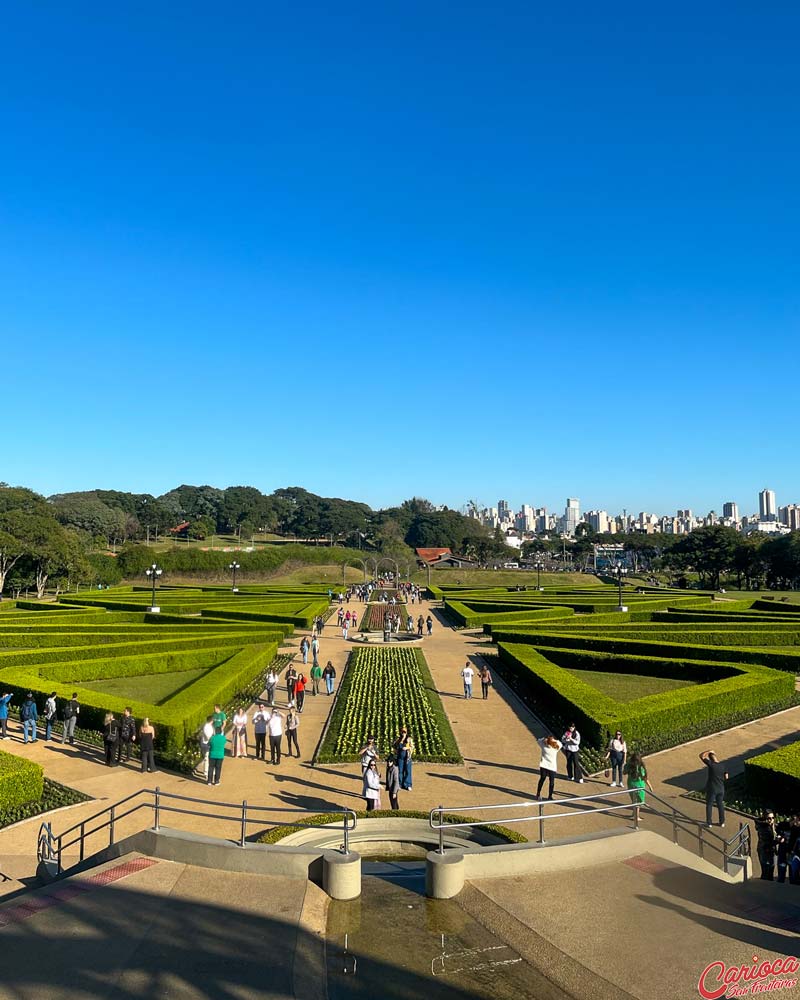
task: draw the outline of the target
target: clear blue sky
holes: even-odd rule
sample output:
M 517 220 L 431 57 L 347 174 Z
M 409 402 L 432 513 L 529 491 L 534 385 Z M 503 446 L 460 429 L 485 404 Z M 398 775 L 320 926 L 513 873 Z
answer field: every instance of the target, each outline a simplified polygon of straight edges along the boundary
M 562 507 L 567 494 L 608 510 L 718 509 L 727 498 L 752 511 L 763 485 L 776 489 L 779 503 L 800 501 L 798 374 L 800 107 L 797 71 L 800 7 L 795 3 L 554 4 L 512 3 L 305 4 L 174 2 L 51 2 L 7 6 L 0 41 L 0 323 L 3 423 L 0 433 L 0 479 L 50 492 L 102 487 L 159 493 L 179 483 L 252 484 L 266 491 L 288 484 L 386 506 L 416 493 L 456 507 L 469 498 Z

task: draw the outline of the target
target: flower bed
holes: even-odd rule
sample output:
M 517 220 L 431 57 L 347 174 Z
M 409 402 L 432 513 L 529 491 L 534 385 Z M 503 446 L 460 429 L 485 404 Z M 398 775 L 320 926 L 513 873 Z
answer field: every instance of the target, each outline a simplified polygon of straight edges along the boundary
M 455 739 L 421 651 L 406 647 L 367 647 L 353 650 L 340 688 L 330 725 L 316 757 L 316 763 L 355 761 L 370 734 L 375 736 L 382 756 L 388 753 L 401 725 L 406 724 L 415 742 L 414 760 L 435 762 L 462 762 Z

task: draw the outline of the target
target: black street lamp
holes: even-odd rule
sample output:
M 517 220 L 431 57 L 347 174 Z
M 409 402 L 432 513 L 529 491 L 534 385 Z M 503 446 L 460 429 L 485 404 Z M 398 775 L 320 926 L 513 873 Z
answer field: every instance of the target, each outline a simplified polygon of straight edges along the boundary
M 618 591 L 618 605 L 617 610 L 622 612 L 627 611 L 627 607 L 622 604 L 622 594 L 623 578 L 628 572 L 627 568 L 618 563 L 612 571 L 617 580 L 619 590 Z
M 236 585 L 236 575 L 237 571 L 241 568 L 239 562 L 233 561 L 229 566 L 229 568 L 232 572 L 232 593 L 238 593 L 238 589 Z
M 156 605 L 156 583 L 158 579 L 164 571 L 154 562 L 151 567 L 145 570 L 146 576 L 152 581 L 152 594 L 151 605 L 147 610 L 151 613 L 160 613 L 160 607 Z
M 534 566 L 537 572 L 537 590 L 542 592 L 543 588 L 542 589 L 540 579 L 541 577 L 541 571 L 543 568 L 543 563 L 538 558 Z

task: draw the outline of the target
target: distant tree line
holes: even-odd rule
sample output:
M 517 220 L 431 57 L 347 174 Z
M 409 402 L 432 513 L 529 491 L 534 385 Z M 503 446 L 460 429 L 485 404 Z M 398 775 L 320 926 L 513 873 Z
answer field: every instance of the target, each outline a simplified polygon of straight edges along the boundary
M 456 511 L 435 509 L 429 501 L 415 497 L 396 507 L 376 511 L 357 501 L 321 497 L 295 486 L 266 495 L 253 487 L 237 486 L 226 488 L 182 486 L 160 496 L 104 490 L 59 494 L 45 498 L 28 489 L 0 484 L 0 593 L 34 589 L 41 595 L 47 586 L 78 582 L 112 584 L 139 574 L 148 555 L 141 541 L 175 537 L 174 529 L 181 526 L 180 537 L 202 540 L 216 534 L 238 536 L 243 545 L 258 533 L 273 533 L 289 539 L 320 540 L 357 551 L 391 557 L 405 565 L 413 565 L 416 547 L 445 547 L 480 561 L 509 556 L 503 537 Z M 218 573 L 226 555 L 187 548 L 181 556 L 175 551 L 161 560 L 173 563 L 175 572 Z M 273 548 L 260 546 L 247 560 L 251 572 L 268 572 L 292 558 L 299 558 L 302 549 L 286 546 L 281 554 Z M 305 552 L 303 561 L 324 561 Z M 113 550 L 120 558 L 110 561 L 106 551 Z M 326 561 L 342 561 L 336 556 Z

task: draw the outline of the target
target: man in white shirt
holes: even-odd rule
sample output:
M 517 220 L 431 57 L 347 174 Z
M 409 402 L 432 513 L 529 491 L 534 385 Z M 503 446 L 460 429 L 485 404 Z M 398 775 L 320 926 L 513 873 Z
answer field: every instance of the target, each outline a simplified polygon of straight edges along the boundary
M 280 764 L 281 758 L 281 744 L 284 728 L 283 717 L 278 709 L 274 709 L 268 721 L 268 725 L 271 759 L 272 764 Z
M 474 671 L 468 660 L 461 672 L 464 688 L 464 695 L 465 699 L 470 700 L 472 697 L 472 683 L 474 675 Z
M 216 731 L 213 722 L 213 716 L 208 716 L 206 721 L 202 728 L 199 741 L 202 758 L 197 770 L 202 770 L 204 779 L 208 782 L 209 760 L 209 750 L 210 740 Z

